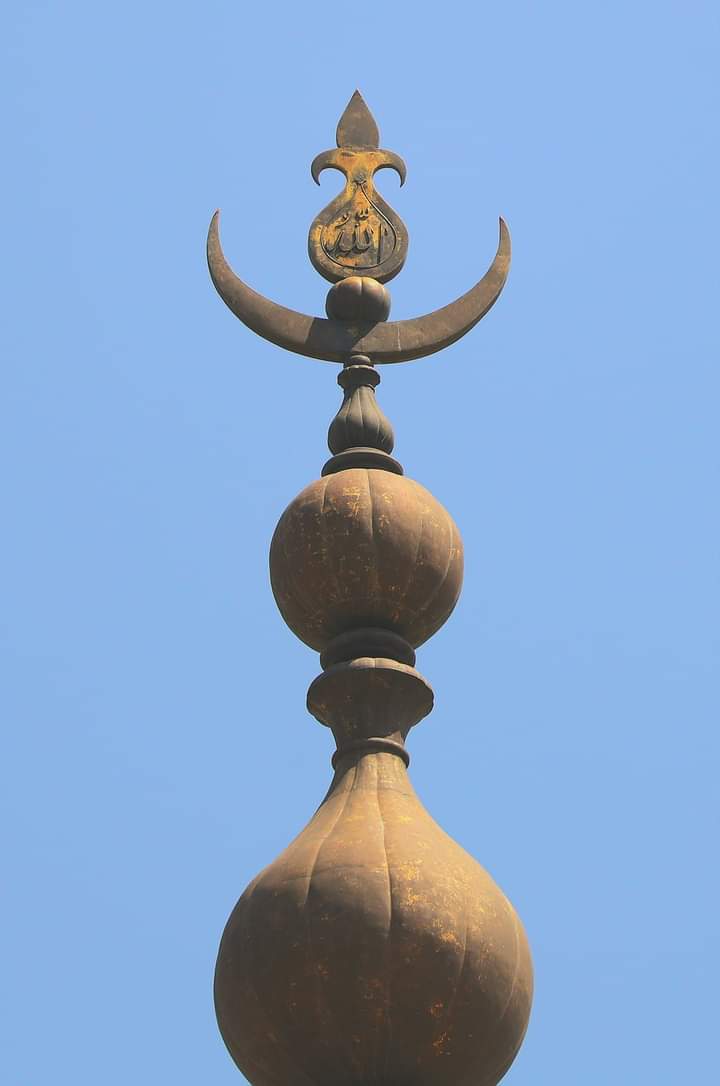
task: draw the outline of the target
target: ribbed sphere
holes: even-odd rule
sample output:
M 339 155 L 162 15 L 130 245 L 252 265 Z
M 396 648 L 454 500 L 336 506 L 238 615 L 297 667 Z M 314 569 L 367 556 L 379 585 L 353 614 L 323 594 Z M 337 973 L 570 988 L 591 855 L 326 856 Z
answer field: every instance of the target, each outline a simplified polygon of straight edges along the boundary
M 391 307 L 391 297 L 386 287 L 375 279 L 363 276 L 350 276 L 336 283 L 329 291 L 326 300 L 326 311 L 329 317 L 342 321 L 379 322 L 387 320 Z
M 283 513 L 273 537 L 270 553 L 271 583 L 276 602 L 286 623 L 303 642 L 321 652 L 335 636 L 355 627 L 384 627 L 399 634 L 415 647 L 423 643 L 446 621 L 459 597 L 463 572 L 462 542 L 457 527 L 447 511 L 424 487 L 407 477 L 377 469 L 351 468 L 319 479 L 304 489 Z
M 382 753 L 355 758 L 338 771 L 329 794 L 311 821 L 285 852 L 250 884 L 231 915 L 220 945 L 215 978 L 215 999 L 219 1028 L 236 1064 L 255 1086 L 496 1086 L 521 1044 L 529 1016 L 532 991 L 532 968 L 525 936 L 515 911 L 488 874 L 437 826 L 415 795 L 400 758 Z

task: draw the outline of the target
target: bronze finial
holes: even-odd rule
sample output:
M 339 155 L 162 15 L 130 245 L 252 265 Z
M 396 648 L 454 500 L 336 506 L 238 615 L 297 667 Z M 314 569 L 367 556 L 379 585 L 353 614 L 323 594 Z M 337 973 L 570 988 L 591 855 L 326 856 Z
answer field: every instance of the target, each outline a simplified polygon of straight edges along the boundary
M 345 189 L 315 218 L 309 233 L 309 256 L 317 271 L 335 284 L 326 301 L 327 319 L 306 315 L 277 304 L 254 291 L 233 272 L 223 253 L 219 236 L 219 211 L 214 214 L 208 233 L 207 252 L 210 273 L 217 291 L 234 314 L 254 332 L 284 349 L 321 360 L 346 364 L 352 355 L 365 355 L 376 365 L 414 360 L 442 350 L 465 335 L 488 312 L 501 293 L 508 274 L 511 251 L 509 231 L 501 218 L 497 254 L 485 275 L 464 296 L 424 316 L 390 323 L 390 297 L 384 284 L 401 270 L 407 253 L 408 233 L 401 219 L 376 191 L 373 178 L 380 169 L 393 168 L 405 182 L 405 164 L 396 153 L 380 149 L 378 128 L 361 95 L 356 90 L 337 126 L 337 148 L 320 153 L 312 163 L 311 171 L 316 183 L 322 170 L 332 167 L 345 175 Z
M 308 248 L 310 259 L 317 271 L 333 283 L 350 276 L 370 276 L 378 283 L 387 282 L 401 271 L 407 254 L 408 236 L 404 223 L 374 188 L 374 174 L 385 167 L 396 170 L 404 184 L 406 172 L 403 160 L 391 151 L 379 150 L 379 132 L 373 117 L 359 92 L 355 91 L 337 126 L 337 149 L 323 152 L 316 157 L 311 166 L 312 177 L 318 184 L 321 171 L 330 168 L 343 172 L 346 179 L 345 190 L 316 217 L 309 231 Z
M 510 255 L 509 235 L 501 219 L 499 250 L 489 271 L 465 297 L 425 317 L 390 323 L 387 281 L 401 268 L 407 246 L 406 228 L 375 190 L 372 176 L 387 165 L 404 175 L 402 159 L 380 148 L 377 127 L 359 92 L 355 92 L 338 125 L 338 147 L 315 158 L 312 176 L 329 166 L 345 174 L 345 189 L 316 219 L 310 231 L 310 256 L 317 269 L 334 283 L 326 300 L 327 319 L 304 316 L 259 296 L 234 275 L 222 255 L 215 214 L 207 243 L 212 281 L 232 311 L 261 336 L 299 353 L 344 364 L 338 378 L 344 400 L 327 434 L 332 455 L 319 477 L 292 500 L 276 525 L 270 549 L 270 579 L 275 600 L 288 627 L 320 656 L 320 672 L 307 689 L 307 709 L 334 736 L 333 781 L 316 814 L 283 853 L 251 882 L 232 911 L 221 940 L 215 975 L 215 1002 L 219 1028 L 233 1059 L 253 1086 L 496 1086 L 519 1051 L 531 1010 L 532 966 L 525 934 L 513 907 L 483 868 L 440 829 L 417 798 L 408 777 L 407 734 L 433 710 L 434 691 L 416 667 L 416 650 L 447 622 L 461 593 L 464 545 L 449 512 L 393 458 L 393 428 L 376 403 L 377 363 L 404 361 L 437 351 L 466 333 L 494 303 L 506 279 Z

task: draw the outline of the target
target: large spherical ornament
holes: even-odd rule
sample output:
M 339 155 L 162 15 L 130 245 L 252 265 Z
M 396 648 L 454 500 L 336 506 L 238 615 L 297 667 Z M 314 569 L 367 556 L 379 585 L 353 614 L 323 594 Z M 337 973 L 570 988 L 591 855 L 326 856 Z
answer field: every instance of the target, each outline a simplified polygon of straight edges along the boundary
M 352 468 L 321 478 L 304 489 L 281 516 L 272 541 L 270 556 L 271 582 L 276 601 L 286 623 L 306 644 L 321 652 L 333 638 L 355 626 L 382 627 L 397 633 L 415 647 L 423 643 L 446 621 L 457 601 L 462 583 L 463 565 L 462 543 L 457 527 L 447 511 L 424 487 L 412 480 L 384 470 Z
M 524 933 L 515 911 L 487 873 L 438 827 L 418 801 L 399 757 L 383 753 L 346 759 L 324 803 L 299 837 L 248 887 L 230 917 L 221 942 L 215 978 L 215 999 L 219 1026 L 232 1057 L 253 1086 L 497 1086 L 521 1045 L 528 1021 L 532 990 L 532 967 Z

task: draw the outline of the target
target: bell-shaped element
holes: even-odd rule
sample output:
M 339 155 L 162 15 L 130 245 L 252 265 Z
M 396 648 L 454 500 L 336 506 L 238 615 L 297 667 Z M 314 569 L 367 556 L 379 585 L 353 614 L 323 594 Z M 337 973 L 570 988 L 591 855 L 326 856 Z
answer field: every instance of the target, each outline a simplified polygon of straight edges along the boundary
M 344 368 L 338 376 L 338 382 L 344 390 L 343 402 L 329 429 L 328 445 L 332 453 L 338 454 L 353 447 L 380 449 L 388 454 L 393 450 L 394 435 L 392 426 L 376 401 L 375 389 L 381 378 L 372 365 L 354 364 Z
M 486 872 L 438 827 L 417 799 L 399 753 L 367 748 L 341 753 L 331 789 L 312 820 L 283 854 L 250 884 L 231 915 L 220 945 L 215 982 L 216 1009 L 221 1032 L 234 1061 L 255 1086 L 495 1086 L 508 1068 L 521 1044 L 531 1007 L 532 969 L 525 936 L 515 911 Z

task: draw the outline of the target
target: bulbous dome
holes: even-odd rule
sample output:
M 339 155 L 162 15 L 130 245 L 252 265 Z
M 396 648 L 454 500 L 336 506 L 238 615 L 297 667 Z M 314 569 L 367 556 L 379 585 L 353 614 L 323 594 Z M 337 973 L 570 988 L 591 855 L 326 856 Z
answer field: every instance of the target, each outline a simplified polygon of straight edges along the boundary
M 462 542 L 456 525 L 444 507 L 421 485 L 407 477 L 376 469 L 350 468 L 324 477 L 309 485 L 293 500 L 280 519 L 271 544 L 270 569 L 273 592 L 283 618 L 301 640 L 321 652 L 331 640 L 352 626 L 384 627 L 399 634 L 415 648 L 426 640 L 447 620 L 459 597 L 463 571 Z
M 418 801 L 400 758 L 390 753 L 363 753 L 343 758 L 330 791 L 313 819 L 282 855 L 250 884 L 230 917 L 221 942 L 215 980 L 216 1010 L 221 1031 L 235 1063 L 255 1086 L 495 1086 L 513 1061 L 527 1027 L 532 991 L 532 967 L 524 933 L 515 911 L 487 873 L 438 827 Z

